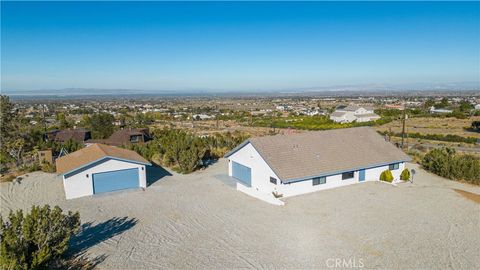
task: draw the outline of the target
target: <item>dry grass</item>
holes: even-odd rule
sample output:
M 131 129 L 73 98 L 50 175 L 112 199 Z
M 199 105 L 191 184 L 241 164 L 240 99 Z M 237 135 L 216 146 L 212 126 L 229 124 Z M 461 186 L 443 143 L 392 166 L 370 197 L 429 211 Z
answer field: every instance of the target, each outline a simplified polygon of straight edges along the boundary
M 415 118 L 411 118 L 406 121 L 406 132 L 411 133 L 434 134 L 442 134 L 446 135 L 449 134 L 461 136 L 466 137 L 473 137 L 480 138 L 480 133 L 476 132 L 469 131 L 464 128 L 470 127 L 473 121 L 480 121 L 480 116 L 475 116 L 468 119 L 444 118 L 423 117 Z M 382 126 L 377 127 L 377 130 L 382 131 L 390 131 L 397 133 L 401 132 L 402 128 L 402 124 L 400 120 L 396 120 Z
M 480 195 L 478 194 L 473 193 L 466 191 L 458 189 L 452 189 L 463 197 L 474 202 L 478 204 L 480 204 Z

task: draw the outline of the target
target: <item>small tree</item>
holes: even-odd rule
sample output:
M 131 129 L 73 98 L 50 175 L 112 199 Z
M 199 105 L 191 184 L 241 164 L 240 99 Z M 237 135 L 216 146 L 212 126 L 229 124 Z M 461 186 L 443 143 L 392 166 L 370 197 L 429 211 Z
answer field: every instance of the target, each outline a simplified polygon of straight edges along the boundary
M 400 176 L 400 179 L 404 181 L 408 181 L 410 178 L 410 172 L 406 167 L 402 172 Z
M 383 181 L 392 183 L 390 182 L 392 182 L 394 178 L 391 171 L 390 170 L 386 170 L 382 172 L 380 176 L 380 180 Z
M 8 217 L 8 221 L 4 221 L 0 216 L 0 269 L 47 269 L 53 263 L 60 258 L 68 248 L 69 241 L 72 236 L 79 231 L 80 225 L 80 218 L 78 212 L 74 213 L 70 212 L 63 214 L 62 209 L 56 205 L 52 210 L 48 204 L 42 207 L 38 206 L 33 206 L 30 213 L 24 215 L 22 211 L 10 212 Z

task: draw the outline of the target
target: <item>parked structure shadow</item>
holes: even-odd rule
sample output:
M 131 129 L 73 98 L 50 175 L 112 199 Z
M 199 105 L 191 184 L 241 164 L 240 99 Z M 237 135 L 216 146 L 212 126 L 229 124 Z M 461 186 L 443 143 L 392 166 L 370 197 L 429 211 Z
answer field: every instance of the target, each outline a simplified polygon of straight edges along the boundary
M 70 251 L 77 256 L 85 252 L 87 249 L 128 230 L 137 224 L 138 220 L 134 218 L 122 217 L 123 218 L 116 217 L 95 225 L 91 222 L 83 224 L 80 232 L 76 236 L 71 239 L 71 247 Z
M 149 186 L 153 184 L 159 180 L 166 176 L 170 176 L 173 175 L 162 167 L 154 163 L 152 163 L 152 166 L 146 166 L 146 178 L 147 186 Z

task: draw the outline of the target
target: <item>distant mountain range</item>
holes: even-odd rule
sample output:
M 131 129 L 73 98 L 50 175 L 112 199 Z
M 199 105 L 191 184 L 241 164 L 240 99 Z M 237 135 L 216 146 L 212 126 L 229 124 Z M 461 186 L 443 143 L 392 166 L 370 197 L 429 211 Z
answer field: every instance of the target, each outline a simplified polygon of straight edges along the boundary
M 88 88 L 43 89 L 31 90 L 1 90 L 2 94 L 13 96 L 54 96 L 58 97 L 85 96 L 108 96 L 113 95 L 117 96 L 130 95 L 166 95 L 170 96 L 181 95 L 210 95 L 221 94 L 225 95 L 244 94 L 266 94 L 270 95 L 275 94 L 307 94 L 324 93 L 329 92 L 334 95 L 344 92 L 381 92 L 432 91 L 461 91 L 465 90 L 474 91 L 480 91 L 480 82 L 454 82 L 450 83 L 440 83 L 436 84 L 428 83 L 396 84 L 369 84 L 347 85 L 340 85 L 313 87 L 276 89 L 258 90 L 228 90 L 224 89 L 174 90 L 152 90 L 130 89 L 110 89 Z

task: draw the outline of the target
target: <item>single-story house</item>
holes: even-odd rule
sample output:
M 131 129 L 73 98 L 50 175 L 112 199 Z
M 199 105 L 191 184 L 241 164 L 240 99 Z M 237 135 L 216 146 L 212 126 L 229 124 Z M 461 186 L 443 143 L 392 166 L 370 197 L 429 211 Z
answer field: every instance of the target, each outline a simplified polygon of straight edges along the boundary
M 101 193 L 124 189 L 139 188 L 146 188 L 146 166 L 152 165 L 137 153 L 133 151 L 116 147 L 99 144 L 93 144 L 89 146 L 59 158 L 56 161 L 57 172 L 62 174 L 65 193 L 67 199 L 71 199 Z
M 405 162 L 411 158 L 386 140 L 373 129 L 369 127 L 358 127 L 323 131 L 315 131 L 286 135 L 278 135 L 252 138 L 247 140 L 225 155 L 229 162 L 228 167 L 229 175 L 237 180 L 237 189 L 244 191 L 249 194 L 256 192 L 262 195 L 271 195 L 287 197 L 366 181 L 378 181 L 381 173 L 386 170 L 390 169 L 395 179 L 399 179 L 401 172 L 405 167 Z
M 122 129 L 115 132 L 107 139 L 92 139 L 85 142 L 87 144 L 99 143 L 114 146 L 125 146 L 130 144 L 143 143 L 150 141 L 152 139 L 149 132 L 149 128 L 125 128 L 127 129 Z
M 86 141 L 90 139 L 91 139 L 91 132 L 83 128 L 78 128 L 74 129 L 68 129 L 50 132 L 45 135 L 47 140 L 53 136 L 53 141 L 57 142 L 58 143 L 64 143 L 70 140 L 72 140 L 82 144 Z

